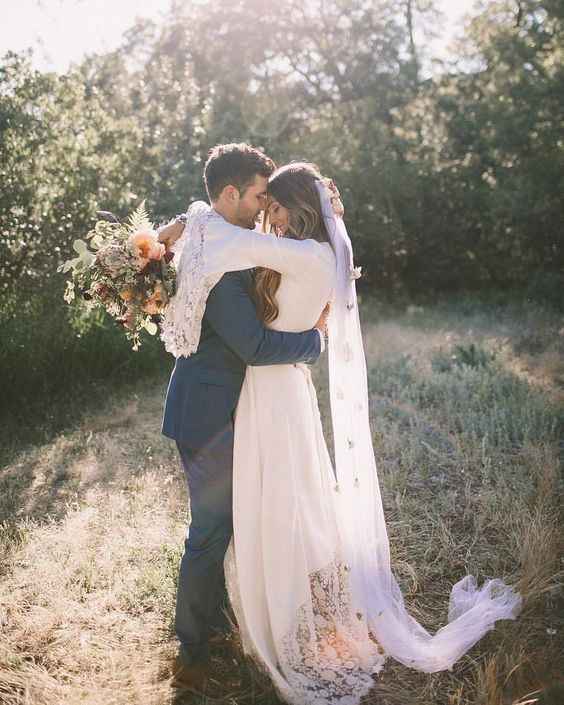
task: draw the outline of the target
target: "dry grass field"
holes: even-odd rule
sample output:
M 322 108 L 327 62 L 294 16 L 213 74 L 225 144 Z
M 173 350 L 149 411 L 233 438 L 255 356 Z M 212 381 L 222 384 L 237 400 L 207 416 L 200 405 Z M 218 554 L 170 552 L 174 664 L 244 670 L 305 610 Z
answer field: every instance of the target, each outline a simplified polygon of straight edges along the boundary
M 460 299 L 454 303 L 390 313 L 373 302 L 363 304 L 374 438 L 396 573 L 413 614 L 432 631 L 445 622 L 449 587 L 468 570 L 480 580 L 495 575 L 517 585 L 526 600 L 519 620 L 501 623 L 449 672 L 427 676 L 389 662 L 366 702 L 381 705 L 561 705 L 564 701 L 563 559 L 560 468 L 564 449 L 564 317 L 533 305 L 493 306 Z M 75 426 L 42 446 L 20 450 L 0 472 L 0 704 L 5 705 L 160 705 L 194 703 L 274 705 L 279 702 L 268 683 L 241 657 L 234 634 L 234 651 L 213 653 L 214 678 L 207 698 L 181 697 L 170 690 L 168 663 L 175 650 L 171 624 L 177 570 L 187 517 L 187 496 L 174 445 L 159 434 L 164 384 L 140 380 L 137 387 L 84 414 Z M 323 361 L 315 369 L 322 412 L 327 420 L 327 388 Z

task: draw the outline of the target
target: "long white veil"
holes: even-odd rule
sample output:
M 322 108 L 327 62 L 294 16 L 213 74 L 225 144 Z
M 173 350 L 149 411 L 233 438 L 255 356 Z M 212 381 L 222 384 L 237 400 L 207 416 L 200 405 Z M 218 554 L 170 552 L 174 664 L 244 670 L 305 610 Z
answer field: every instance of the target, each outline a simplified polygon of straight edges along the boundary
M 453 663 L 501 619 L 515 619 L 521 607 L 521 597 L 499 579 L 488 580 L 479 590 L 473 577 L 467 575 L 453 586 L 449 601 L 448 623 L 433 636 L 407 613 L 401 592 L 391 570 L 389 545 L 370 430 L 366 364 L 358 310 L 355 280 L 360 272 L 354 268 L 352 247 L 343 219 L 335 215 L 327 187 L 318 180 L 317 185 L 325 221 L 337 262 L 337 281 L 329 322 L 329 366 L 331 411 L 334 436 L 336 483 L 335 487 L 338 524 L 349 572 L 355 608 L 366 620 L 367 625 L 387 654 L 406 665 L 422 671 L 433 672 L 451 668 Z

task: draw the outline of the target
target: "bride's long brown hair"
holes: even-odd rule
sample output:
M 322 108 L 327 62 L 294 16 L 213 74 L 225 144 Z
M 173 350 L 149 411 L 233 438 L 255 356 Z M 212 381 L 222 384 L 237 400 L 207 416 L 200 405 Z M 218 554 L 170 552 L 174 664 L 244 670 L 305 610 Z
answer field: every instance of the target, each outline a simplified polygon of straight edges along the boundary
M 329 239 L 322 214 L 319 196 L 316 186 L 316 181 L 322 178 L 317 166 L 311 163 L 301 162 L 292 162 L 276 170 L 269 179 L 268 188 L 269 195 L 289 211 L 288 219 L 289 225 L 285 237 L 296 239 L 314 239 L 320 242 L 328 242 Z M 272 322 L 279 315 L 279 308 L 275 296 L 280 285 L 281 277 L 279 273 L 265 268 L 258 268 L 255 277 L 255 299 L 259 317 L 266 323 Z M 264 225 L 268 228 L 266 216 Z

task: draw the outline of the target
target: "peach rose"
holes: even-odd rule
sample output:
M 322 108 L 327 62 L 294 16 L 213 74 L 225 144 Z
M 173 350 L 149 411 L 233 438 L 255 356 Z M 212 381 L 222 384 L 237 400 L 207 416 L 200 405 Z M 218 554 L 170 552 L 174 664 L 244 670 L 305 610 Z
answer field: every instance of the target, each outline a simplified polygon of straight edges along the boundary
M 149 252 L 149 259 L 156 260 L 162 259 L 166 251 L 166 246 L 162 243 L 156 242 Z
M 128 241 L 138 258 L 140 265 L 143 266 L 150 260 L 160 260 L 164 255 L 166 250 L 164 244 L 158 242 L 157 235 L 154 231 L 149 230 L 145 231 L 139 231 L 134 233 L 129 236 Z

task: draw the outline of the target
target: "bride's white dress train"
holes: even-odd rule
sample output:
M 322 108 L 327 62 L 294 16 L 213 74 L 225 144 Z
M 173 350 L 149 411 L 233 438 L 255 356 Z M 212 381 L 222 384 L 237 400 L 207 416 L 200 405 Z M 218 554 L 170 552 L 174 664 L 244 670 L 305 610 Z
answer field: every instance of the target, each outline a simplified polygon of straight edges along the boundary
M 323 434 L 317 398 L 308 366 L 300 364 L 248 368 L 236 414 L 234 454 L 234 536 L 224 561 L 228 591 L 241 634 L 244 650 L 271 679 L 283 699 L 295 705 L 355 705 L 371 688 L 388 655 L 405 664 L 429 672 L 448 668 L 501 618 L 514 618 L 521 599 L 500 581 L 492 580 L 479 590 L 469 575 L 452 588 L 448 624 L 431 637 L 405 610 L 401 593 L 390 571 L 388 543 L 375 471 L 347 482 L 337 482 Z M 312 327 L 335 285 L 335 260 L 329 244 L 316 245 L 324 250 L 324 267 L 284 275 L 277 296 L 280 312 L 272 328 L 296 332 Z M 359 442 L 367 434 L 358 431 Z

